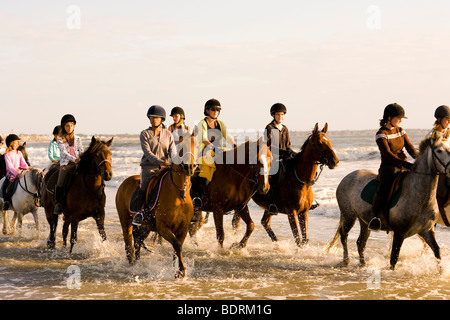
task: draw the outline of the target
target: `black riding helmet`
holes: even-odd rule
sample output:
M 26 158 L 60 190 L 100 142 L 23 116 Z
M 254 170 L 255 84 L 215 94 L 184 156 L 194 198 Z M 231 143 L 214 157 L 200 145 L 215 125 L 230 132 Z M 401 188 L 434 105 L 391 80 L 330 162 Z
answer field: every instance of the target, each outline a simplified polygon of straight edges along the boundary
M 150 107 L 147 112 L 147 117 L 158 117 L 162 118 L 163 123 L 164 122 L 166 118 L 166 113 L 164 108 L 158 105 L 154 105 Z
M 280 112 L 284 112 L 285 115 L 287 113 L 287 109 L 284 104 L 280 103 L 275 103 L 270 109 L 270 114 L 273 116 L 275 113 Z
M 171 116 L 175 115 L 173 114 L 179 114 L 183 120 L 184 118 L 185 120 L 185 115 L 184 111 L 181 107 L 177 106 L 178 107 L 174 107 L 171 111 L 170 117 Z
M 204 115 L 207 116 L 209 115 L 206 112 L 206 110 L 214 107 L 215 108 L 219 109 L 219 111 L 221 110 L 221 106 L 220 102 L 216 99 L 213 98 L 209 100 L 205 103 L 204 111 Z
M 403 108 L 403 107 L 396 103 L 394 103 L 387 105 L 384 110 L 383 119 L 387 120 L 390 117 L 398 117 L 407 119 L 407 117 L 405 117 L 405 112 Z
M 76 120 L 74 116 L 70 114 L 68 114 L 64 115 L 61 119 L 61 127 L 64 128 L 65 124 L 69 122 L 74 122 L 72 123 L 76 124 Z
M 440 105 L 435 111 L 435 115 L 434 115 L 436 119 L 443 118 L 449 118 L 450 120 L 450 109 L 449 107 L 445 105 Z
M 9 147 L 12 142 L 17 140 L 21 140 L 20 139 L 16 134 L 11 134 L 6 137 L 6 146 Z

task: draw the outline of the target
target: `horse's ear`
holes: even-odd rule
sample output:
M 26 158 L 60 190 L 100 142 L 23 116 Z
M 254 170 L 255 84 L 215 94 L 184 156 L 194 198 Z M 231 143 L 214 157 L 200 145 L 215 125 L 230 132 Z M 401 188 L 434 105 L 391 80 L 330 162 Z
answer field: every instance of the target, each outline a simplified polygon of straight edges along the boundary
M 113 141 L 113 136 L 111 139 L 106 142 L 106 146 L 109 147 L 110 147 Z
M 91 143 L 94 143 L 96 140 L 95 136 L 92 136 Z
M 313 134 L 317 133 L 319 129 L 318 124 L 319 123 L 316 123 L 313 131 Z
M 327 122 L 322 130 L 323 133 L 326 133 L 328 129 L 328 125 Z
M 28 142 L 25 142 L 21 145 L 24 147 L 26 147 L 26 143 Z

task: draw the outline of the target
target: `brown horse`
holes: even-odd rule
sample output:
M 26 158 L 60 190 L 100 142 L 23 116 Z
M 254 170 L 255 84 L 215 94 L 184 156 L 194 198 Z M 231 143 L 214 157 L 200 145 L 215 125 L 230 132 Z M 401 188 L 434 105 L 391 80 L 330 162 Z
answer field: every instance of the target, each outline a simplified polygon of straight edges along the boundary
M 133 226 L 132 221 L 133 215 L 129 208 L 131 198 L 133 193 L 140 181 L 140 175 L 135 175 L 125 179 L 118 189 L 115 201 L 122 228 L 127 259 L 131 264 L 140 258 L 140 248 L 151 231 L 155 231 L 171 244 L 178 258 L 179 269 L 175 277 L 185 277 L 185 268 L 182 253 L 182 247 L 189 228 L 189 224 L 193 216 L 193 206 L 189 190 L 191 186 L 190 178 L 193 174 L 196 166 L 194 153 L 195 149 L 194 137 L 189 135 L 184 137 L 177 146 L 179 159 L 173 159 L 170 168 L 162 169 L 157 179 L 156 187 L 159 192 L 156 204 L 150 204 L 146 201 L 143 224 L 139 227 Z M 147 190 L 147 199 L 149 194 L 153 190 Z M 154 185 L 150 181 L 149 188 Z M 134 237 L 134 249 L 132 243 Z
M 313 194 L 312 187 L 318 180 L 320 173 L 316 176 L 319 163 L 321 168 L 325 165 L 332 169 L 336 167 L 339 161 L 332 148 L 330 139 L 326 135 L 328 128 L 327 123 L 320 132 L 317 123 L 312 133 L 307 139 L 299 152 L 284 165 L 280 165 L 279 174 L 271 176 L 270 182 L 271 188 L 271 192 L 276 194 L 271 196 L 272 202 L 277 206 L 278 212 L 287 214 L 291 229 L 297 245 L 299 246 L 308 242 L 308 212 L 313 202 Z M 272 216 L 268 210 L 269 204 L 268 195 L 256 193 L 252 198 L 256 203 L 265 210 L 261 222 L 272 241 L 278 241 L 271 227 L 270 223 Z M 298 228 L 299 223 L 302 235 L 301 243 Z
M 103 240 L 106 240 L 106 234 L 104 229 L 105 205 L 106 198 L 104 190 L 104 181 L 108 181 L 112 178 L 111 157 L 111 152 L 108 147 L 112 144 L 113 138 L 106 142 L 97 139 L 92 137 L 90 145 L 80 157 L 80 161 L 74 169 L 73 174 L 66 180 L 72 180 L 65 186 L 66 192 L 66 200 L 63 205 L 64 223 L 62 232 L 63 238 L 63 245 L 66 246 L 69 224 L 71 227 L 71 243 L 70 252 L 72 252 L 73 247 L 77 240 L 77 230 L 79 222 L 89 217 L 93 217 L 96 222 L 99 232 Z M 50 226 L 50 234 L 47 244 L 48 248 L 55 248 L 55 236 L 58 220 L 58 215 L 54 213 L 54 192 L 59 170 L 59 165 L 46 174 L 42 190 L 42 204 L 45 210 L 47 220 Z
M 238 244 L 232 246 L 245 247 L 251 234 L 254 229 L 254 224 L 250 216 L 247 204 L 254 194 L 258 192 L 265 194 L 269 189 L 269 173 L 272 156 L 270 151 L 266 144 L 255 141 L 248 141 L 233 149 L 214 156 L 222 161 L 216 161 L 216 170 L 201 199 L 203 204 L 202 210 L 206 212 L 213 212 L 217 239 L 221 247 L 223 247 L 224 238 L 223 217 L 225 213 L 233 210 L 243 219 L 247 226 L 244 236 Z M 194 235 L 203 222 L 203 218 L 200 212 L 194 214 L 200 221 L 193 224 L 189 234 Z

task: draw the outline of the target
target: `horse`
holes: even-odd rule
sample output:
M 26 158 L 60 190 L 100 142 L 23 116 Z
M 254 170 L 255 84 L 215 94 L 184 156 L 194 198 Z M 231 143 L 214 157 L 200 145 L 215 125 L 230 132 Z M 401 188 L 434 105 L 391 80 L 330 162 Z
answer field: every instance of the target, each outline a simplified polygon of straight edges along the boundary
M 30 211 L 33 215 L 37 231 L 39 231 L 40 227 L 38 215 L 38 211 L 40 196 L 40 189 L 44 176 L 44 172 L 39 169 L 31 167 L 19 177 L 17 181 L 17 188 L 11 199 L 11 209 L 14 211 L 14 215 L 11 221 L 12 227 L 10 227 L 9 220 L 8 211 L 2 211 L 4 224 L 3 225 L 3 234 L 8 234 L 11 230 L 13 234 L 18 220 L 20 229 L 22 226 L 22 222 L 23 216 Z M 0 181 L 0 187 L 6 178 L 6 177 L 3 177 Z M 3 198 L 0 198 L 0 206 L 3 206 Z
M 401 193 L 397 203 L 389 210 L 388 217 L 382 219 L 382 230 L 393 231 L 393 239 L 390 260 L 390 269 L 394 270 L 399 257 L 399 253 L 404 239 L 417 234 L 433 251 L 436 258 L 440 260 L 440 248 L 436 241 L 434 229 L 439 212 L 436 197 L 437 184 L 439 175 L 444 175 L 450 173 L 450 148 L 442 139 L 434 140 L 430 138 L 426 138 L 420 143 L 418 156 L 411 171 L 405 176 L 402 184 Z M 368 170 L 358 170 L 352 172 L 342 179 L 336 190 L 336 195 L 340 213 L 340 221 L 335 236 L 328 246 L 328 250 L 333 247 L 339 237 L 343 247 L 343 260 L 338 266 L 347 266 L 349 262 L 347 243 L 348 234 L 358 218 L 360 225 L 360 233 L 357 242 L 360 263 L 361 267 L 365 265 L 364 249 L 370 234 L 368 223 L 374 215 L 371 204 L 364 201 L 361 196 L 362 191 L 369 182 L 378 176 L 375 172 Z
M 313 194 L 312 187 L 317 181 L 325 164 L 329 169 L 333 169 L 338 165 L 339 161 L 331 145 L 331 141 L 326 135 L 328 128 L 328 124 L 320 131 L 317 123 L 312 133 L 306 140 L 301 149 L 293 158 L 289 159 L 285 165 L 280 165 L 279 171 L 279 175 L 272 175 L 270 181 L 271 193 L 277 192 L 278 196 L 271 196 L 258 193 L 254 194 L 252 198 L 255 203 L 265 210 L 261 222 L 272 241 L 277 241 L 277 238 L 270 225 L 272 215 L 267 211 L 271 202 L 275 204 L 279 213 L 287 214 L 290 226 L 297 245 L 306 244 L 308 241 L 308 213 L 313 202 Z M 300 225 L 302 236 L 302 240 L 300 240 L 298 225 Z M 315 175 L 320 164 L 320 173 Z
M 104 228 L 105 206 L 106 196 L 104 191 L 105 181 L 109 181 L 112 177 L 111 151 L 109 149 L 114 138 L 112 138 L 106 142 L 98 139 L 93 136 L 89 146 L 80 157 L 79 161 L 71 175 L 69 174 L 66 180 L 72 180 L 65 185 L 66 193 L 66 198 L 63 208 L 64 221 L 62 233 L 64 247 L 67 247 L 67 238 L 69 227 L 71 227 L 70 254 L 77 240 L 77 230 L 79 222 L 91 216 L 96 222 L 98 230 L 103 241 L 107 240 Z M 59 171 L 59 165 L 46 174 L 41 192 L 42 196 L 42 203 L 45 210 L 47 220 L 50 226 L 50 232 L 47 244 L 47 248 L 51 249 L 55 248 L 55 234 L 58 222 L 58 214 L 54 214 L 54 191 Z
M 182 252 L 182 248 L 193 214 L 193 206 L 190 194 L 191 183 L 190 178 L 193 174 L 196 166 L 195 161 L 195 149 L 194 136 L 185 135 L 177 146 L 179 159 L 172 159 L 172 163 L 169 168 L 162 169 L 156 179 L 156 185 L 159 195 L 153 204 L 148 204 L 148 197 L 151 190 L 153 179 L 149 185 L 144 213 L 144 217 L 142 225 L 138 227 L 132 225 L 133 214 L 129 206 L 133 192 L 140 184 L 140 175 L 130 176 L 122 182 L 117 191 L 115 201 L 122 229 L 125 246 L 126 256 L 130 264 L 134 264 L 140 257 L 140 249 L 151 231 L 155 231 L 172 245 L 178 260 L 178 270 L 175 277 L 180 278 L 185 277 L 185 267 Z
M 269 191 L 269 172 L 272 159 L 272 155 L 267 145 L 259 140 L 255 141 L 248 141 L 230 150 L 224 151 L 215 155 L 215 158 L 222 161 L 216 161 L 216 169 L 210 182 L 201 198 L 203 204 L 202 211 L 213 213 L 216 230 L 216 235 L 219 246 L 223 248 L 225 236 L 223 226 L 223 217 L 226 212 L 232 211 L 245 221 L 247 227 L 244 235 L 240 242 L 231 246 L 233 247 L 242 248 L 246 247 L 248 241 L 254 229 L 254 224 L 250 216 L 247 204 L 255 193 L 258 192 L 265 194 Z M 192 223 L 190 233 L 192 237 L 204 222 L 200 211 L 193 214 L 199 221 Z

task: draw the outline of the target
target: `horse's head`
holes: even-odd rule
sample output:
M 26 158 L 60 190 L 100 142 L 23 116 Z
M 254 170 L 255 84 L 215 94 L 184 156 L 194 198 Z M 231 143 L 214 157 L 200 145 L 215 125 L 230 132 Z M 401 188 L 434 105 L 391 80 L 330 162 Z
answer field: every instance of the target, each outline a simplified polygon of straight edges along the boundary
M 91 144 L 85 152 L 87 154 L 93 159 L 94 165 L 100 174 L 103 180 L 107 181 L 111 180 L 113 173 L 112 171 L 111 152 L 109 148 L 112 144 L 113 138 L 112 138 L 106 142 L 101 140 L 97 139 L 93 136 L 91 140 Z
M 24 159 L 29 166 L 30 166 L 30 164 L 28 154 L 26 150 L 26 142 L 24 142 L 21 146 L 20 144 L 17 150 L 21 152 L 24 158 Z
M 311 136 L 307 141 L 310 147 L 312 152 L 316 158 L 315 160 L 322 164 L 327 165 L 330 169 L 334 169 L 338 165 L 339 161 L 331 145 L 331 141 L 326 135 L 328 128 L 328 124 L 326 123 L 323 129 L 320 132 L 317 122 Z
M 432 137 L 425 139 L 420 143 L 419 150 L 421 154 L 425 153 L 426 148 L 430 147 L 431 152 L 427 158 L 428 166 L 433 173 L 444 174 L 450 174 L 450 146 L 449 141 L 440 137 Z M 416 165 L 418 162 L 416 160 Z
M 178 159 L 172 159 L 173 162 L 181 166 L 186 175 L 191 176 L 193 175 L 197 165 L 195 161 L 196 157 L 195 138 L 194 136 L 188 133 L 181 136 L 179 142 L 177 146 L 177 151 Z

